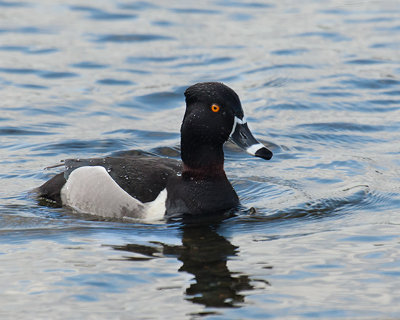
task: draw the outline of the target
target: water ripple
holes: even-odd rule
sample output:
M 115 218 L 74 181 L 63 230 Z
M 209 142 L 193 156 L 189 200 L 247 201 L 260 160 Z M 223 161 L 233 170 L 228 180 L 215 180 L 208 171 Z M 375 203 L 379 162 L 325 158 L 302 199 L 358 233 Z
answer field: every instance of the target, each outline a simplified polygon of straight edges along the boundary
M 2 45 L 4 46 L 0 46 L 0 50 L 3 51 L 14 51 L 23 53 L 28 54 L 38 54 L 36 55 L 53 53 L 60 51 L 59 50 L 55 48 L 51 48 L 35 49 L 31 47 L 25 46 L 20 46 L 6 45 Z
M 396 96 L 400 96 L 400 90 L 391 90 L 389 91 L 385 91 L 384 94 L 386 95 L 393 96 L 391 95 Z M 394 99 L 393 101 L 395 101 Z
M 119 13 L 112 13 L 106 12 L 97 8 L 86 6 L 72 6 L 69 8 L 73 11 L 78 11 L 87 12 L 91 14 L 87 17 L 90 19 L 97 20 L 115 20 L 128 19 L 132 19 L 137 17 L 138 16 L 133 14 Z
M 315 67 L 311 65 L 303 64 L 276 64 L 274 65 L 261 67 L 243 72 L 246 74 L 250 74 L 262 72 L 271 70 L 282 69 L 314 69 Z
M 324 97 L 332 97 L 336 98 L 341 97 L 354 97 L 358 95 L 352 92 L 347 92 L 339 89 L 338 91 L 331 91 L 333 87 L 320 87 L 319 90 L 323 90 L 322 91 L 316 92 L 311 92 L 310 95 Z
M 27 27 L 11 28 L 6 28 L 0 29 L 0 33 L 7 33 L 26 34 L 51 34 L 54 32 L 50 30 L 32 26 L 25 26 Z
M 334 134 L 312 133 L 301 133 L 297 132 L 296 134 L 287 135 L 292 138 L 300 141 L 303 143 L 307 141 L 313 142 L 314 145 L 318 144 L 334 146 L 339 146 L 343 148 L 347 146 L 353 148 L 362 146 L 368 143 L 373 144 L 371 143 L 377 144 L 384 143 L 385 140 L 382 138 L 360 135 L 352 134 L 342 134 L 338 133 Z
M 71 139 L 73 140 L 65 140 L 61 142 L 52 143 L 46 144 L 41 144 L 32 148 L 33 151 L 40 151 L 40 154 L 36 154 L 39 156 L 46 151 L 51 151 L 55 153 L 63 154 L 68 153 L 72 155 L 77 152 L 82 150 L 91 152 L 89 153 L 105 154 L 111 151 L 126 149 L 127 145 L 123 140 L 119 139 L 113 139 L 109 138 L 107 139 L 81 140 Z
M 277 104 L 273 104 L 266 106 L 260 107 L 257 109 L 256 110 L 260 111 L 268 109 L 285 110 L 302 110 L 313 109 L 313 105 L 311 104 L 306 105 L 301 103 L 279 103 Z M 319 108 L 319 106 L 315 105 L 314 106 L 315 109 Z
M 75 64 L 70 65 L 73 67 L 83 69 L 103 69 L 108 67 L 110 65 L 105 64 L 101 64 L 93 62 L 87 61 L 83 61 Z
M 346 41 L 350 41 L 352 39 L 348 37 L 336 32 L 324 32 L 320 31 L 322 32 L 310 32 L 300 33 L 294 36 L 299 37 L 308 37 L 306 38 L 313 37 L 317 37 L 327 39 L 336 42 Z
M 144 111 L 151 112 L 160 108 L 161 106 L 163 109 L 168 108 L 174 108 L 180 105 L 182 101 L 181 102 L 183 91 L 184 89 L 180 88 L 176 88 L 176 90 L 172 92 L 173 91 L 163 92 L 157 92 L 149 94 L 138 96 L 133 100 L 128 100 L 119 104 L 120 106 L 127 107 L 139 108 Z
M 13 127 L 0 127 L 0 135 L 5 136 L 11 136 L 30 135 L 34 136 L 41 135 L 49 135 L 54 133 L 44 132 L 46 131 L 41 131 L 26 129 L 19 128 Z
M 400 81 L 399 80 L 391 79 L 385 78 L 387 79 L 370 79 L 354 77 L 351 79 L 341 80 L 340 83 L 345 85 L 349 85 L 356 88 L 365 89 L 386 89 L 391 86 L 399 85 Z
M 278 55 L 288 56 L 291 55 L 299 55 L 307 52 L 310 50 L 303 48 L 294 48 L 292 49 L 283 49 L 272 51 L 271 54 Z
M 301 124 L 297 125 L 297 128 L 314 129 L 314 130 L 339 132 L 346 131 L 372 132 L 376 132 L 385 130 L 385 127 L 380 125 L 378 127 L 377 125 L 373 126 L 374 125 L 361 124 L 345 122 L 331 122 L 327 123 L 317 123 Z
M 42 90 L 49 89 L 49 88 L 50 87 L 41 85 L 33 84 L 28 84 L 24 83 L 26 84 L 16 84 L 17 87 L 28 89 L 38 90 Z
M 181 68 L 198 66 L 207 65 L 219 65 L 233 61 L 234 59 L 230 57 L 216 57 L 202 56 L 199 60 L 195 59 L 192 60 L 194 61 L 189 62 L 185 62 L 179 63 L 173 66 L 173 68 L 181 69 Z
M 120 134 L 127 135 L 132 138 L 133 137 L 137 140 L 147 140 L 156 139 L 160 141 L 160 143 L 164 140 L 171 139 L 175 139 L 179 138 L 179 134 L 177 133 L 169 133 L 158 131 L 139 130 L 135 129 L 119 129 L 117 130 L 116 130 L 104 132 L 104 134 L 121 136 L 122 135 Z
M 17 74 L 35 74 L 39 72 L 39 70 L 32 69 L 28 68 L 0 68 L 0 72 L 6 73 Z
M 233 0 L 228 0 L 226 1 L 220 1 L 216 2 L 217 5 L 230 7 L 247 8 L 255 9 L 270 8 L 274 8 L 275 6 L 276 5 L 266 3 L 256 2 L 241 2 Z
M 177 8 L 173 9 L 170 9 L 174 12 L 182 14 L 200 14 L 209 15 L 220 14 L 221 12 L 222 11 L 214 10 L 205 9 L 193 8 Z
M 134 1 L 136 2 L 128 3 L 124 3 L 118 4 L 118 7 L 122 9 L 131 10 L 136 10 L 134 11 L 140 10 L 144 10 L 160 8 L 158 6 L 154 4 L 147 1 Z
M 31 5 L 25 2 L 19 2 L 15 1 L 11 2 L 7 1 L 0 1 L 0 7 L 14 8 L 21 7 L 26 7 Z
M 146 63 L 162 63 L 175 61 L 182 58 L 183 57 L 173 56 L 157 56 L 159 57 L 153 56 L 132 56 L 126 58 L 126 62 L 129 63 L 135 64 Z
M 354 60 L 349 60 L 344 63 L 350 64 L 365 65 L 371 65 L 376 64 L 387 63 L 386 61 L 375 59 L 352 59 Z
M 170 36 L 166 36 L 153 34 L 110 34 L 108 35 L 99 35 L 95 37 L 94 41 L 97 42 L 107 42 L 120 43 L 141 42 L 157 41 L 166 40 L 174 40 L 174 38 Z
M 128 85 L 132 85 L 135 83 L 129 80 L 125 80 L 113 79 L 108 78 L 106 79 L 97 80 L 96 83 L 104 85 L 121 85 L 125 86 Z
M 281 220 L 302 218 L 317 219 L 332 217 L 345 214 L 364 206 L 365 202 L 372 203 L 369 199 L 369 188 L 366 186 L 356 186 L 346 190 L 342 190 L 343 193 L 349 193 L 348 195 L 344 195 L 341 197 L 332 197 L 317 199 L 300 204 L 292 208 L 288 208 L 283 210 L 279 210 L 272 214 L 262 216 L 254 217 L 255 221 Z
M 21 75 L 34 74 L 42 78 L 49 79 L 55 79 L 64 78 L 77 77 L 78 75 L 77 73 L 69 72 L 55 71 L 51 71 L 39 70 L 27 68 L 0 68 L 0 72 L 12 74 L 19 74 Z
M 60 79 L 65 78 L 78 77 L 79 75 L 79 74 L 71 72 L 62 72 L 46 71 L 42 71 L 38 73 L 40 77 L 46 79 Z

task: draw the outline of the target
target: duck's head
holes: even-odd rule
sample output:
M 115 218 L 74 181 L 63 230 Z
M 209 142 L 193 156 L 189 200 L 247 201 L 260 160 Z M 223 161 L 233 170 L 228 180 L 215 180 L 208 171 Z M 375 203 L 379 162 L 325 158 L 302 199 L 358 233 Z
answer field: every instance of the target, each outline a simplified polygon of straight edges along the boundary
M 198 83 L 190 87 L 185 91 L 186 103 L 186 110 L 181 128 L 181 147 L 183 164 L 191 168 L 196 168 L 223 165 L 223 152 L 222 145 L 229 139 L 230 139 L 251 155 L 268 160 L 272 158 L 272 152 L 255 139 L 248 127 L 243 111 L 239 97 L 232 89 L 221 83 L 213 82 L 206 82 L 204 83 Z

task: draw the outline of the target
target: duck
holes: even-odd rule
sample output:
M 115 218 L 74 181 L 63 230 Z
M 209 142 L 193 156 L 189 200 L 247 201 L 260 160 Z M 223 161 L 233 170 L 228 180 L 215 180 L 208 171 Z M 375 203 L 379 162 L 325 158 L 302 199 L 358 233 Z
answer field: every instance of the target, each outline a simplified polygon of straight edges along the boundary
M 63 161 L 64 170 L 56 175 L 36 189 L 39 198 L 49 201 L 56 205 L 72 208 L 74 212 L 114 219 L 136 219 L 152 221 L 186 216 L 195 217 L 217 214 L 237 209 L 240 203 L 238 196 L 228 179 L 224 170 L 224 143 L 230 140 L 251 155 L 267 160 L 272 159 L 273 153 L 253 136 L 248 126 L 239 97 L 233 89 L 220 82 L 202 82 L 190 86 L 184 92 L 186 108 L 181 126 L 181 139 L 180 143 L 181 161 L 139 152 L 132 155 L 111 156 L 102 158 L 78 159 L 68 159 Z

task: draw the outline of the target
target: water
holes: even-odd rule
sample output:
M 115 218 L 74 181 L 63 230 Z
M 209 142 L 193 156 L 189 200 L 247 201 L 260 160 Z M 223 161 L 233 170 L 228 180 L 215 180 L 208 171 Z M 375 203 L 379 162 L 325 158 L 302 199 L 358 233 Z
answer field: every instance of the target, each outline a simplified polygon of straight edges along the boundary
M 352 318 L 367 319 L 400 318 L 400 312 L 400 211 L 400 7 L 397 0 L 365 1 L 210 1 L 198 3 L 175 1 L 100 1 L 84 3 L 77 1 L 7 1 L 0 1 L 0 256 L 0 314 L 2 319 L 111 319 L 267 319 Z M 95 221 L 73 214 L 66 209 L 43 207 L 28 192 L 58 171 L 42 169 L 66 158 L 87 158 L 136 149 L 179 158 L 179 129 L 184 110 L 183 90 L 197 81 L 224 81 L 239 93 L 253 133 L 273 150 L 274 158 L 269 162 L 247 156 L 230 143 L 226 145 L 226 171 L 246 208 L 254 207 L 257 212 L 245 211 L 236 217 L 210 225 L 153 224 Z

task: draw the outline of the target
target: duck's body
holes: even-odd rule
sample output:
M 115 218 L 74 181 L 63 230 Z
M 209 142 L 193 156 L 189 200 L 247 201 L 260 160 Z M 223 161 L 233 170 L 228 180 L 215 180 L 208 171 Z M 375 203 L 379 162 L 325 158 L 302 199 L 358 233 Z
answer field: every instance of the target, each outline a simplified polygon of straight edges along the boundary
M 188 88 L 185 93 L 187 106 L 181 129 L 181 152 L 182 162 L 176 160 L 146 155 L 79 160 L 65 160 L 65 172 L 57 175 L 38 188 L 38 192 L 41 197 L 54 201 L 58 204 L 69 206 L 78 211 L 104 217 L 117 218 L 129 217 L 142 219 L 180 216 L 185 214 L 196 215 L 224 212 L 238 206 L 239 200 L 225 173 L 223 166 L 224 162 L 223 144 L 230 138 L 253 155 L 269 160 L 273 155 L 251 135 L 244 118 L 239 98 L 233 90 L 222 84 L 210 82 L 197 84 Z

